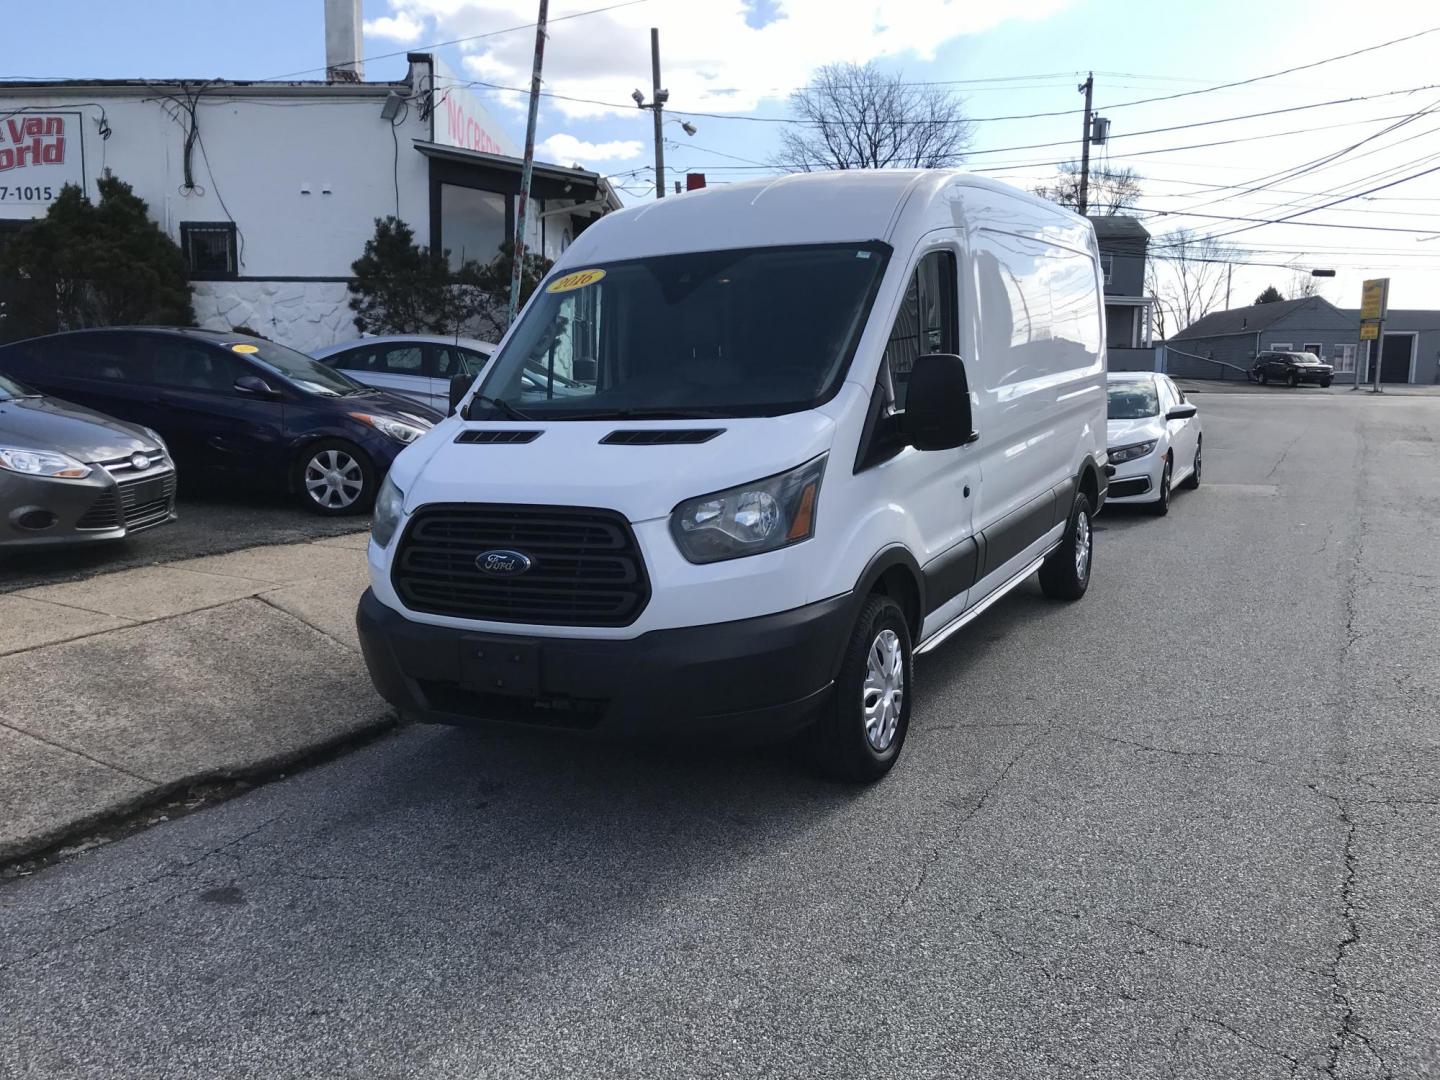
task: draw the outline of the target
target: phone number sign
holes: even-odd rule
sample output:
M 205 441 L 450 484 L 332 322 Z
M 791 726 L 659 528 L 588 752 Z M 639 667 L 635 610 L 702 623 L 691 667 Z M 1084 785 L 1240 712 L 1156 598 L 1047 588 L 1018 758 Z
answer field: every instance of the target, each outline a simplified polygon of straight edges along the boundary
M 41 217 L 66 184 L 85 185 L 83 150 L 82 115 L 77 112 L 39 112 L 21 111 L 0 115 L 0 218 Z

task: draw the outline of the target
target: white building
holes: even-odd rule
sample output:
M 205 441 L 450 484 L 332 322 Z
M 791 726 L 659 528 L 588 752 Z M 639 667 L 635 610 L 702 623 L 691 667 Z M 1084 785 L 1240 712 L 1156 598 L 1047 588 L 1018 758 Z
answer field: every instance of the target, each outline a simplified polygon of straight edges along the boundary
M 0 82 L 0 230 L 14 230 L 43 215 L 63 185 L 73 182 L 97 199 L 97 180 L 107 169 L 133 187 L 160 226 L 181 246 L 192 272 L 195 312 L 200 326 L 221 329 L 242 326 L 303 350 L 356 335 L 345 286 L 378 217 L 394 214 L 413 227 L 418 243 L 451 250 L 451 259 L 490 260 L 513 233 L 522 170 L 517 146 L 471 92 L 431 54 L 411 54 L 403 82 L 360 82 L 359 0 L 327 0 L 327 80 L 293 82 L 233 82 L 220 80 Z M 527 244 L 553 258 L 594 218 L 621 205 L 603 178 L 581 169 L 535 164 Z

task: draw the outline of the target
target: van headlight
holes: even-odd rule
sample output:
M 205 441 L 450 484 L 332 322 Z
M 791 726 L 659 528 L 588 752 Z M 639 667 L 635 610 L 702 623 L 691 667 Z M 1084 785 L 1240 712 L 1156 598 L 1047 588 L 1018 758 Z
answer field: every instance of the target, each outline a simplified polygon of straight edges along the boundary
M 1120 464 L 1146 456 L 1156 448 L 1157 441 L 1153 440 L 1123 447 L 1109 449 L 1107 454 L 1109 463 L 1114 464 Z
M 683 556 L 692 563 L 703 564 L 771 551 L 809 539 L 814 532 L 819 490 L 827 458 L 823 455 L 789 472 L 682 502 L 671 514 L 670 530 Z
M 387 474 L 375 501 L 372 523 L 372 538 L 382 548 L 387 547 L 395 532 L 403 516 L 404 494 Z

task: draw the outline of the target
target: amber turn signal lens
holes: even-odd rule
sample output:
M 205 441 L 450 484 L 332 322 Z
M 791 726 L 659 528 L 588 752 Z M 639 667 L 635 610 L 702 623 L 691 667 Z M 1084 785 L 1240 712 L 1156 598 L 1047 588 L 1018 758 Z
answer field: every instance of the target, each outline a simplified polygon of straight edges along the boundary
M 795 541 L 804 539 L 810 536 L 813 530 L 813 515 L 818 486 L 817 482 L 811 480 L 802 491 L 796 514 L 786 537 L 787 541 Z

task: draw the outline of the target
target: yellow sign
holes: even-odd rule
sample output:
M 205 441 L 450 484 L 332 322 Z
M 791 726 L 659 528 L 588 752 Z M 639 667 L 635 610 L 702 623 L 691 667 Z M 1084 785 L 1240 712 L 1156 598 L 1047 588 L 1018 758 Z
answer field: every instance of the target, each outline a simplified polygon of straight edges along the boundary
M 554 281 L 548 286 L 546 291 L 550 293 L 560 293 L 583 288 L 601 280 L 606 276 L 606 270 L 596 268 L 572 272 L 561 277 Z
M 1379 320 L 1384 318 L 1388 288 L 1388 279 L 1370 279 L 1364 281 L 1362 295 L 1361 320 Z
M 1360 327 L 1360 331 L 1359 336 L 1361 340 L 1378 340 L 1379 322 L 1363 322 Z
M 231 346 L 231 350 L 237 353 L 246 354 L 257 354 L 259 350 L 257 346 L 247 343 L 236 343 Z

